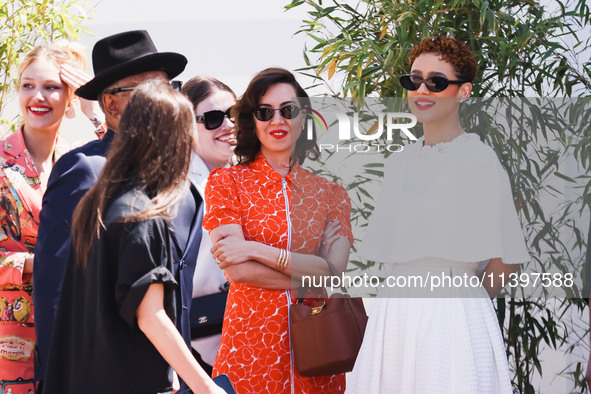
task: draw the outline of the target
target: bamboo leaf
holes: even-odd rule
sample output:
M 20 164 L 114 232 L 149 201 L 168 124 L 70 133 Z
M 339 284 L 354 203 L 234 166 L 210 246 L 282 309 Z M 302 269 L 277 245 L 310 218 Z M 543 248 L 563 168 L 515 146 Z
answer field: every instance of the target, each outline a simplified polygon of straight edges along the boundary
M 379 39 L 380 40 L 382 40 L 385 36 L 387 34 L 387 30 L 388 26 L 386 25 L 382 28 L 381 33 Z
M 567 181 L 567 182 L 576 183 L 576 181 L 570 177 L 567 176 L 557 171 L 553 174 L 560 178 Z

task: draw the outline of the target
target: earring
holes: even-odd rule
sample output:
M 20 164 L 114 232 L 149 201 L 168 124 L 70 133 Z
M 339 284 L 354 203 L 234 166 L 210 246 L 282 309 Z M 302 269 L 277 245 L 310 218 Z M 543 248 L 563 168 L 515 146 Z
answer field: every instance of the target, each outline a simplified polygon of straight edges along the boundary
M 74 105 L 70 105 L 66 111 L 65 113 L 65 117 L 69 118 L 67 119 L 71 119 L 75 118 L 76 114 L 76 109 Z

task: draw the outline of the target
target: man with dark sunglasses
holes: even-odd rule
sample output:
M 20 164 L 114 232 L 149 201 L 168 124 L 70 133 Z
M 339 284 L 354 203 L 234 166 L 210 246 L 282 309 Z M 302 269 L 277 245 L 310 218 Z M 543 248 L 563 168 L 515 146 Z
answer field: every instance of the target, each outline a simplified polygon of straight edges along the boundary
M 95 77 L 76 91 L 78 96 L 91 100 L 97 100 L 105 115 L 108 131 L 101 140 L 91 142 L 62 156 L 53 167 L 44 196 L 33 268 L 37 347 L 36 379 L 42 388 L 53 327 L 68 322 L 54 322 L 57 305 L 71 241 L 70 226 L 73 211 L 81 198 L 96 182 L 98 176 L 105 163 L 108 150 L 115 133 L 119 127 L 119 121 L 133 90 L 142 83 L 148 81 L 167 81 L 182 73 L 188 60 L 181 54 L 157 51 L 147 31 L 131 31 L 110 36 L 98 41 L 93 48 L 93 65 Z M 179 205 L 179 213 L 173 222 L 175 246 L 172 251 L 178 256 L 175 262 L 175 277 L 181 290 L 177 292 L 177 327 L 189 345 L 190 341 L 189 316 L 185 311 L 191 303 L 192 280 L 199 243 L 200 229 L 192 225 L 198 213 L 201 200 L 196 191 L 188 190 Z M 179 394 L 189 389 L 184 384 Z

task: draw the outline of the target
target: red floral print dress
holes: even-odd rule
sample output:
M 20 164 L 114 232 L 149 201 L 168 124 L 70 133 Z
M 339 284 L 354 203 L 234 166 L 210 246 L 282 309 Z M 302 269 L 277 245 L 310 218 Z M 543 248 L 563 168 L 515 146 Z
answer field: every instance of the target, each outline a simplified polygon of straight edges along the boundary
M 5 392 L 12 387 L 13 392 L 26 392 L 33 388 L 35 331 L 34 326 L 34 310 L 32 302 L 32 275 L 23 274 L 25 258 L 34 251 L 36 240 L 43 192 L 37 171 L 32 158 L 26 149 L 23 137 L 22 127 L 0 143 L 0 381 Z M 62 148 L 61 141 L 57 147 Z
M 227 169 L 217 169 L 210 174 L 205 195 L 208 211 L 203 222 L 204 229 L 211 230 L 222 225 L 235 223 L 241 225 L 246 240 L 259 242 L 278 248 L 285 248 L 294 252 L 317 255 L 325 225 L 329 220 L 338 219 L 341 225 L 341 233 L 353 243 L 350 222 L 350 200 L 345 190 L 337 184 L 306 171 L 296 164 L 288 176 L 283 177 L 273 169 L 259 152 L 255 161 L 247 165 L 240 165 Z M 228 374 L 238 393 L 339 393 L 345 390 L 345 374 L 319 377 L 302 377 L 295 370 L 290 353 L 288 313 L 289 305 L 292 301 L 288 290 L 270 290 L 239 283 L 231 283 L 225 315 L 220 349 L 214 365 L 214 375 Z

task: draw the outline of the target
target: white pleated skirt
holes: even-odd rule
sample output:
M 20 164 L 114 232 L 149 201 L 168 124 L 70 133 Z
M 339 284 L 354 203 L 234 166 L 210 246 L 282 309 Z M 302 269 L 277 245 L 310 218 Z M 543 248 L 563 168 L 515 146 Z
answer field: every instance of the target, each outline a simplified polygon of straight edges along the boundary
M 508 363 L 504 344 L 494 308 L 484 289 L 471 289 L 461 298 L 377 298 L 371 311 L 362 347 L 353 370 L 347 381 L 347 393 L 353 394 L 380 393 L 496 393 L 512 393 Z M 475 297 L 474 293 L 480 293 L 481 297 Z

